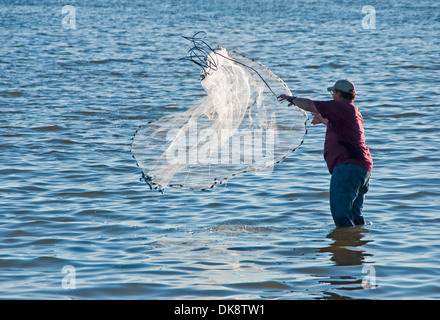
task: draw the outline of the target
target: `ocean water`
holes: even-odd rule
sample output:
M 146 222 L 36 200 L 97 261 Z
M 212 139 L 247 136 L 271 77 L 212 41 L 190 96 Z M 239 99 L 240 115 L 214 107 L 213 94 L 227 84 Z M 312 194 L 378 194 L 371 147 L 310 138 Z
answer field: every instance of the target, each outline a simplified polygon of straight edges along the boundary
M 440 104 L 440 4 L 436 1 L 289 1 L 279 0 L 257 1 L 139 1 L 0 1 L 0 299 L 440 299 L 440 138 L 437 120 Z M 189 108 L 204 95 L 197 66 L 183 60 L 189 45 L 181 36 L 190 36 L 201 30 L 207 31 L 209 43 L 219 45 L 260 61 L 286 82 L 294 94 L 315 99 L 331 99 L 326 88 L 342 77 L 355 82 L 359 97 L 355 100 L 364 117 L 367 143 L 374 159 L 374 168 L 364 210 L 367 225 L 361 228 L 335 229 L 329 210 L 328 194 L 329 176 L 322 154 L 325 127 L 310 125 L 302 147 L 273 169 L 271 176 L 242 175 L 208 192 L 166 189 L 164 195 L 148 189 L 130 152 L 131 140 L 138 126 Z

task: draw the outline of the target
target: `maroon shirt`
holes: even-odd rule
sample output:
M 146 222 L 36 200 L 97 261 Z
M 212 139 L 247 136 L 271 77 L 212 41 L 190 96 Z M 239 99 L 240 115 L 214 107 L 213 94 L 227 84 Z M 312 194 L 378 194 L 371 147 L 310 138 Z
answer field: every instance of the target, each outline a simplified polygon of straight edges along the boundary
M 313 101 L 319 113 L 325 118 L 329 120 L 327 126 L 324 149 L 324 157 L 330 173 L 337 165 L 350 163 L 355 164 L 369 171 L 372 171 L 373 162 L 368 148 L 365 142 L 363 122 L 363 118 L 360 112 L 353 103 L 331 100 L 333 101 Z

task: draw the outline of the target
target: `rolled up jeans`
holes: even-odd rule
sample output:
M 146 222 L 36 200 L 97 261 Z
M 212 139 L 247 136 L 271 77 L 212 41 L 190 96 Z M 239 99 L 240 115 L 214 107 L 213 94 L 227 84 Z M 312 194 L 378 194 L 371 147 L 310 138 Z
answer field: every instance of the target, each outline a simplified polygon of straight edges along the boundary
M 330 208 L 334 222 L 337 227 L 348 227 L 365 224 L 365 220 L 362 214 L 365 196 L 369 189 L 369 183 L 371 172 L 355 164 L 342 164 L 335 167 L 332 174 L 330 185 Z

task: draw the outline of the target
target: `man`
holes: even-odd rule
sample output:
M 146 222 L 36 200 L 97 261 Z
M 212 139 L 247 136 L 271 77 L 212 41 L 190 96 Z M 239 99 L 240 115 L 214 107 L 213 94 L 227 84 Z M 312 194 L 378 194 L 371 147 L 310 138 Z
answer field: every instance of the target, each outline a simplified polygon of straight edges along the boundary
M 362 212 L 365 195 L 368 191 L 373 162 L 368 148 L 365 141 L 362 115 L 353 102 L 356 96 L 354 84 L 347 80 L 338 80 L 334 86 L 327 88 L 333 94 L 333 101 L 317 101 L 293 96 L 281 95 L 279 99 L 288 101 L 290 105 L 294 104 L 300 108 L 310 112 L 315 116 L 311 124 L 323 123 L 327 126 L 324 149 L 324 157 L 331 175 L 330 190 L 330 207 L 333 219 L 337 227 L 347 227 L 366 224 Z

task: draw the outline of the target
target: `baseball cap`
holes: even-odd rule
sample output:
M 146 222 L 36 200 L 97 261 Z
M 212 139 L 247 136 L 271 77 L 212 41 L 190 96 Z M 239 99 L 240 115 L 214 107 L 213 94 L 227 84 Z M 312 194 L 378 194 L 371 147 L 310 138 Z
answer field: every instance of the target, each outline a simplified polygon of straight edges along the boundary
M 328 91 L 332 91 L 336 89 L 337 90 L 348 93 L 353 93 L 355 92 L 355 88 L 354 84 L 350 81 L 346 79 L 342 80 L 338 80 L 334 85 L 334 86 L 327 88 Z

